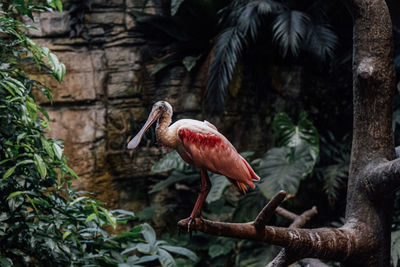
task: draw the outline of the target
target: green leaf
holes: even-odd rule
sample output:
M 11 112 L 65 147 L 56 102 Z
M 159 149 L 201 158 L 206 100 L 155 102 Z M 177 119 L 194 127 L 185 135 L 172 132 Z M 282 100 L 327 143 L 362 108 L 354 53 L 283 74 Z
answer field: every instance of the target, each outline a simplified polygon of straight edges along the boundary
M 16 166 L 14 166 L 10 168 L 4 173 L 3 178 L 4 179 L 5 179 L 12 175 L 16 168 Z
M 152 166 L 151 171 L 154 173 L 167 172 L 171 170 L 178 169 L 176 170 L 184 171 L 193 170 L 193 168 L 180 157 L 178 153 L 175 150 L 169 153 L 168 153 Z
M 310 172 L 315 163 L 314 157 L 307 146 L 302 145 L 292 148 L 286 147 L 274 148 L 268 151 L 261 160 L 260 164 L 255 169 L 262 179 L 257 185 L 267 199 L 271 199 L 278 191 L 283 190 L 287 191 L 287 197 L 293 197 L 297 192 L 301 180 L 305 178 Z
M 86 223 L 92 220 L 97 216 L 95 215 L 97 214 L 93 213 L 91 214 L 87 217 L 85 221 Z
M 117 225 L 115 217 L 106 209 L 102 207 L 99 207 L 100 210 L 103 211 L 104 215 L 105 215 L 108 222 L 113 228 L 114 229 L 116 229 Z
M 10 194 L 9 195 L 6 200 L 8 200 L 14 197 L 22 194 L 26 192 L 23 191 L 16 191 Z
M 235 246 L 235 243 L 232 241 L 228 241 L 224 244 L 213 244 L 209 247 L 208 252 L 211 258 L 215 258 L 219 256 L 228 254 Z
M 180 6 L 184 1 L 185 0 L 171 0 L 171 15 L 174 16 L 177 12 L 178 11 Z
M 51 159 L 54 159 L 54 152 L 50 144 L 46 139 L 47 138 L 42 137 L 41 140 L 43 146 Z
M 206 202 L 209 203 L 210 203 L 219 199 L 220 199 L 225 189 L 226 188 L 231 185 L 231 184 L 228 179 L 224 176 L 219 174 L 212 174 L 210 178 L 212 185 L 211 189 L 207 197 Z
M 0 256 L 0 266 L 3 267 L 9 267 L 13 266 L 13 264 L 12 260 L 6 257 Z
M 73 232 L 69 231 L 65 231 L 67 232 L 64 232 L 62 239 L 64 240 Z
M 393 264 L 393 267 L 397 267 L 398 265 L 398 261 L 400 257 L 400 231 L 395 231 L 391 233 L 391 256 Z
M 195 67 L 197 62 L 201 57 L 203 55 L 201 55 L 195 56 L 186 56 L 182 61 L 183 64 L 188 72 L 189 72 Z
M 75 199 L 71 202 L 70 201 L 69 206 L 72 206 L 79 202 L 83 200 L 88 199 L 88 197 L 84 196 L 80 196 L 82 197 L 79 197 Z
M 159 256 L 159 260 L 162 266 L 163 267 L 175 267 L 177 266 L 175 261 L 173 257 L 165 250 L 160 248 L 159 250 L 158 248 L 157 255 Z
M 58 10 L 61 12 L 63 11 L 62 3 L 61 0 L 54 0 L 54 2 Z
M 54 143 L 53 144 L 53 150 L 58 159 L 61 160 L 62 158 L 63 151 L 62 150 L 58 144 Z
M 173 253 L 184 256 L 195 262 L 199 261 L 198 260 L 198 258 L 196 254 L 190 250 L 182 247 L 173 246 L 165 245 L 160 246 L 160 247 L 172 253 Z
M 75 172 L 73 169 L 66 165 L 64 166 L 72 177 L 79 179 L 79 177 Z
M 46 165 L 40 155 L 36 154 L 34 154 L 34 162 L 42 179 L 44 179 L 45 178 L 47 173 L 47 169 Z
M 36 104 L 29 101 L 26 101 L 26 104 L 30 119 L 33 121 L 31 122 L 35 122 L 37 117 L 37 106 Z
M 141 225 L 142 229 L 142 231 L 141 232 L 145 240 L 152 246 L 155 244 L 156 240 L 156 235 L 154 230 L 149 224 L 145 223 Z
M 319 151 L 319 136 L 317 131 L 311 121 L 307 120 L 306 113 L 303 111 L 299 114 L 298 125 L 294 125 L 292 121 L 286 113 L 280 113 L 275 116 L 273 123 L 273 128 L 275 132 L 278 136 L 278 146 L 294 147 L 302 145 L 307 145 L 311 151 L 314 158 L 316 159 L 318 155 Z

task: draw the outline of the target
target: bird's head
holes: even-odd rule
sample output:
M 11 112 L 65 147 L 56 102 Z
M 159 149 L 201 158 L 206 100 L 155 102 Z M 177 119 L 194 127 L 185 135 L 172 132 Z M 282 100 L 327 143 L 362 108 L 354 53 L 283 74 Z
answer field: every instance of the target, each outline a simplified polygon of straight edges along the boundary
M 130 149 L 135 149 L 139 144 L 144 134 L 152 124 L 158 120 L 163 114 L 168 114 L 169 117 L 173 116 L 172 115 L 172 106 L 166 101 L 159 101 L 154 104 L 150 113 L 147 120 L 142 128 L 138 133 L 128 144 L 127 148 Z

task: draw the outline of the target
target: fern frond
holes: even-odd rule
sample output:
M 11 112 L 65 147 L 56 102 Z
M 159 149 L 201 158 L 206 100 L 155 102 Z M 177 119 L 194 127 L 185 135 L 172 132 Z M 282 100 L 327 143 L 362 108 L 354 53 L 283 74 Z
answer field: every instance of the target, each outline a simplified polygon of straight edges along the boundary
M 214 48 L 214 60 L 211 62 L 209 70 L 209 76 L 207 84 L 206 98 L 217 111 L 223 108 L 224 100 L 229 82 L 231 79 L 237 63 L 238 59 L 241 55 L 243 47 L 242 43 L 243 41 L 243 37 L 236 27 L 230 27 L 223 32 L 218 39 Z
M 249 41 L 255 41 L 264 18 L 268 15 L 284 8 L 281 3 L 270 0 L 259 0 L 247 1 L 239 0 L 231 3 L 228 9 L 224 10 L 224 20 L 228 28 L 221 34 L 214 47 L 215 56 L 210 66 L 206 97 L 209 103 L 217 110 L 222 110 L 226 93 L 238 60 L 242 53 L 242 51 L 249 43 Z
M 283 12 L 276 17 L 273 23 L 273 27 L 274 41 L 278 42 L 281 52 L 284 57 L 286 56 L 289 50 L 294 56 L 298 55 L 300 49 L 301 41 L 305 38 L 306 32 L 306 27 L 309 23 L 310 19 L 305 13 L 298 11 L 292 10 L 288 10 L 290 11 Z
M 308 29 L 306 37 L 305 49 L 309 52 L 314 55 L 318 58 L 322 60 L 326 60 L 333 57 L 335 48 L 338 42 L 338 38 L 336 34 L 330 29 L 329 25 L 317 25 L 310 23 Z

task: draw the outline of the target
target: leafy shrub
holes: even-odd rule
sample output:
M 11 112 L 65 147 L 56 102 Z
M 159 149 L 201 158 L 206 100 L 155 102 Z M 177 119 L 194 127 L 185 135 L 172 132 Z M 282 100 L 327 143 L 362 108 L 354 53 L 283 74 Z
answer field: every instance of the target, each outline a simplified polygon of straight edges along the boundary
M 45 110 L 35 102 L 33 91 L 40 91 L 52 101 L 50 90 L 43 84 L 30 78 L 23 68 L 35 63 L 39 70 L 51 73 L 60 83 L 65 74 L 65 67 L 49 49 L 38 45 L 24 33 L 28 26 L 15 18 L 24 14 L 32 18 L 32 12 L 45 11 L 52 8 L 62 9 L 61 1 L 14 1 L 2 1 L 0 23 L 0 193 L 0 266 L 72 266 L 76 265 L 95 266 L 119 265 L 130 266 L 157 260 L 164 266 L 176 266 L 175 261 L 169 252 L 186 256 L 195 261 L 197 256 L 187 249 L 167 245 L 165 241 L 157 241 L 152 227 L 146 224 L 135 226 L 130 230 L 117 235 L 111 235 L 104 229 L 107 227 L 116 229 L 118 224 L 125 223 L 137 219 L 132 212 L 121 210 L 109 211 L 100 203 L 71 189 L 71 178 L 77 178 L 75 172 L 68 166 L 61 141 L 45 137 L 45 132 L 50 130 L 48 124 L 49 117 Z

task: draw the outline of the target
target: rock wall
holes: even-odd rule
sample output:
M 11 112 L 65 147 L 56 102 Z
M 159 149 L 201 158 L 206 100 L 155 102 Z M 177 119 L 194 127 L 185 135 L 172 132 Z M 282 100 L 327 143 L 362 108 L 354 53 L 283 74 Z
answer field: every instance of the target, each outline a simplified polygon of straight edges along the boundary
M 154 196 L 148 196 L 147 191 L 154 182 L 150 168 L 163 152 L 154 142 L 154 132 L 149 132 L 144 139 L 143 144 L 138 150 L 132 153 L 126 149 L 127 142 L 143 124 L 153 103 L 162 99 L 169 101 L 174 108 L 174 119 L 188 117 L 211 121 L 225 134 L 240 151 L 256 150 L 260 152 L 266 150 L 266 144 L 270 144 L 270 130 L 265 120 L 271 109 L 279 110 L 279 101 L 268 99 L 258 99 L 252 91 L 242 89 L 236 97 L 229 98 L 225 113 L 221 116 L 210 117 L 203 110 L 202 90 L 197 86 L 190 86 L 189 78 L 184 69 L 178 67 L 171 70 L 168 79 L 156 83 L 148 73 L 152 66 L 142 64 L 142 52 L 149 48 L 146 43 L 133 29 L 135 22 L 129 12 L 133 10 L 142 10 L 143 3 L 147 2 L 145 12 L 161 12 L 161 5 L 153 5 L 150 1 L 130 0 L 95 0 L 91 10 L 85 14 L 86 38 L 79 37 L 70 38 L 70 15 L 66 12 L 60 13 L 56 12 L 38 15 L 34 23 L 39 30 L 30 32 L 36 42 L 50 48 L 66 66 L 67 73 L 63 82 L 59 84 L 51 77 L 39 76 L 53 90 L 54 103 L 50 104 L 45 98 L 38 95 L 42 103 L 47 109 L 51 119 L 49 136 L 63 139 L 70 166 L 80 175 L 81 179 L 75 182 L 75 187 L 93 192 L 96 198 L 107 203 L 111 207 L 115 207 L 138 211 L 152 203 L 160 203 L 166 198 L 174 197 L 166 191 Z

